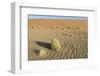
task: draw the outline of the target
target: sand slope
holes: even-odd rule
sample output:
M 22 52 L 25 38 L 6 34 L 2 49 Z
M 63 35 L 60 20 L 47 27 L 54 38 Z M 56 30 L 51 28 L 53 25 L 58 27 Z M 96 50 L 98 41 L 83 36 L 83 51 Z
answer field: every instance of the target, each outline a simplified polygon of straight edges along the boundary
M 32 19 L 28 21 L 28 60 L 44 60 L 61 59 L 72 59 L 87 58 L 88 56 L 88 29 L 87 31 L 88 27 L 87 29 L 88 25 L 87 27 L 88 21 L 86 20 L 68 20 L 52 19 Z M 59 51 L 55 51 L 51 49 L 51 41 L 53 38 L 57 38 L 59 41 L 61 45 L 61 49 Z M 44 56 L 40 56 L 37 52 L 37 51 L 42 48 L 47 52 Z

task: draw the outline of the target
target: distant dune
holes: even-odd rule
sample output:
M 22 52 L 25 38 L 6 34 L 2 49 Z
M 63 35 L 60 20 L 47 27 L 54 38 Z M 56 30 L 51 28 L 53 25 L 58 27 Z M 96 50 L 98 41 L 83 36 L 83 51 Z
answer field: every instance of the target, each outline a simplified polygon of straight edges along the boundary
M 66 28 L 69 26 L 71 28 L 75 28 L 73 27 L 77 28 L 75 27 L 81 28 L 81 30 L 87 30 L 87 24 L 88 24 L 87 20 L 67 20 L 53 19 L 30 19 L 29 22 L 29 27 L 33 27 L 35 31 L 37 29 L 38 29 L 39 26 L 39 29 L 48 30 L 46 29 L 51 30 L 53 26 L 54 28 L 55 26 L 55 28 L 55 29 Z M 56 27 L 60 27 L 58 28 L 56 28 Z
M 28 60 L 45 60 L 62 59 L 73 59 L 88 58 L 88 21 L 86 20 L 71 20 L 55 19 L 29 19 L 28 22 Z M 53 38 L 56 38 L 60 41 L 61 47 L 62 48 L 58 51 L 60 52 L 52 50 L 50 46 L 51 45 L 51 41 Z M 47 53 L 43 56 L 38 55 L 36 52 L 37 50 L 38 52 L 40 48 L 41 50 L 41 48 L 45 50 L 46 52 Z

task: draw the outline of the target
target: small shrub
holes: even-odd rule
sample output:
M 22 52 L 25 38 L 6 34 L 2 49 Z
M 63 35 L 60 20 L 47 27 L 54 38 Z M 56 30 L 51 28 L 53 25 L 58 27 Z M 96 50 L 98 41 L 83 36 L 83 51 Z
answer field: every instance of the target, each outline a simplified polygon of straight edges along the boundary
M 51 49 L 54 50 L 59 50 L 61 47 L 60 42 L 55 38 L 54 37 L 51 41 Z
M 54 27 L 51 28 L 54 29 Z
M 62 30 L 65 30 L 65 28 L 62 28 Z
M 71 29 L 69 26 L 66 28 Z
M 33 25 L 32 28 L 33 29 L 35 29 Z

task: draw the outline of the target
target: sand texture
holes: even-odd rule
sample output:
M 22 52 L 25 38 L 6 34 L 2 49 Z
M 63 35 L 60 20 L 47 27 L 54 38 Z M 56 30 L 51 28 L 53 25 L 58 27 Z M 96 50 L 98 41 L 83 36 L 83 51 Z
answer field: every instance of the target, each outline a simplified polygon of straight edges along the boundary
M 81 59 L 88 58 L 88 21 L 86 20 L 72 20 L 56 19 L 29 19 L 28 22 L 28 59 L 29 61 L 34 60 L 47 60 L 64 59 Z M 57 38 L 55 39 L 59 40 L 61 47 L 58 51 L 54 50 L 51 49 L 51 41 L 53 38 Z M 39 51 L 41 50 L 39 49 L 43 49 L 43 53 Z

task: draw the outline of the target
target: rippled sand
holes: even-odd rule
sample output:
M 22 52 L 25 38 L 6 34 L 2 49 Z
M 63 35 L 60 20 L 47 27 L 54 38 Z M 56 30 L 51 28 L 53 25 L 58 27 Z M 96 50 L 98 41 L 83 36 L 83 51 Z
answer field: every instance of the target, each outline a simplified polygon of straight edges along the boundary
M 63 59 L 73 59 L 88 58 L 88 34 L 87 30 L 88 24 L 87 20 L 62 20 L 58 19 L 60 20 L 54 19 L 32 19 L 28 21 L 28 60 L 46 60 Z M 59 41 L 61 45 L 61 49 L 58 51 L 52 50 L 51 47 L 51 41 L 53 38 L 57 38 Z M 46 54 L 42 56 L 41 56 L 38 54 L 37 53 L 38 50 L 42 48 L 46 51 Z

